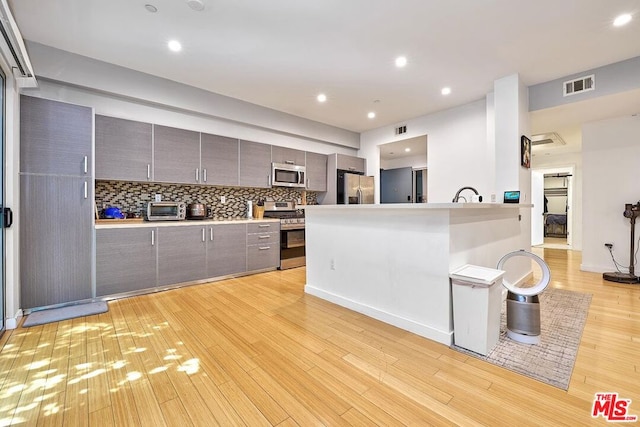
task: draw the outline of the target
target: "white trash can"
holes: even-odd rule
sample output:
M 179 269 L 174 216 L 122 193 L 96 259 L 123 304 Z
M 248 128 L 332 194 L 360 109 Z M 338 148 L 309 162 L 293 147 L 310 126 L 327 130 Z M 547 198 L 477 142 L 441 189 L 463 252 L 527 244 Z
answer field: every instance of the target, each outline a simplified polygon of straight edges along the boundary
M 506 271 L 472 265 L 466 265 L 450 273 L 452 286 L 454 342 L 457 346 L 470 350 L 483 355 L 487 355 L 499 341 L 502 294 L 502 278 Z

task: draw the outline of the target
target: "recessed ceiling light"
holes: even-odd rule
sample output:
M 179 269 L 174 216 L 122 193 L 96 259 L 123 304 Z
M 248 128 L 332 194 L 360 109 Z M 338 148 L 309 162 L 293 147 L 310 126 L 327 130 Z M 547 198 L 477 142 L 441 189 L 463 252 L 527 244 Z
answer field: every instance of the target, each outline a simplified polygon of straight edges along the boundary
M 168 47 L 171 51 L 176 52 L 178 52 L 182 50 L 182 47 L 180 43 L 176 40 L 172 40 L 168 42 Z
M 449 87 L 443 87 L 441 91 L 442 95 L 446 95 L 445 96 L 450 94 L 451 92 L 451 88 Z
M 615 18 L 613 25 L 617 27 L 623 26 L 627 24 L 631 21 L 632 17 L 631 14 L 626 13 L 628 14 L 622 14 Z
M 200 11 L 204 10 L 205 6 L 203 1 L 201 0 L 187 0 L 187 3 L 190 8 L 196 11 Z
M 321 93 L 322 94 L 317 95 L 317 101 L 322 103 L 326 101 L 327 100 L 327 96 L 325 94 Z
M 367 115 L 368 118 L 371 119 L 375 118 L 376 117 L 376 113 L 374 112 L 369 112 Z
M 145 6 L 144 6 L 147 11 L 151 13 L 155 13 L 159 10 L 154 5 L 150 4 L 145 4 Z
M 405 151 L 406 152 L 410 152 L 411 150 L 411 148 L 407 148 L 409 147 L 405 148 L 404 152 Z
M 399 56 L 401 57 L 396 58 L 395 63 L 396 66 L 400 68 L 405 67 L 407 64 L 407 58 L 403 56 Z

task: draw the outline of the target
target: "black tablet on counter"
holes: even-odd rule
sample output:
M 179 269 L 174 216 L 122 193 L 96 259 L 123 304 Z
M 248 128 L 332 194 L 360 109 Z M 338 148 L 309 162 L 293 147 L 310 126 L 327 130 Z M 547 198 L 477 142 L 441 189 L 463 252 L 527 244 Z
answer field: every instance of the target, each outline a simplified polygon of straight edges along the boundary
M 520 191 L 505 191 L 504 194 L 504 203 L 519 203 L 520 197 Z

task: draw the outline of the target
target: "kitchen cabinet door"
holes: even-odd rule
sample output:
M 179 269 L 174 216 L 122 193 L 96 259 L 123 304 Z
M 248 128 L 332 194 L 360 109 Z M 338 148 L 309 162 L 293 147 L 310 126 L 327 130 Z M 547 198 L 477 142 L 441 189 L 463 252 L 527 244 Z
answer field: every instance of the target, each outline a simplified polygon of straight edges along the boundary
M 95 171 L 96 179 L 135 181 L 152 181 L 152 124 L 104 116 L 95 115 Z
M 206 278 L 206 226 L 170 226 L 168 227 L 158 227 L 157 245 L 158 255 L 158 286 L 168 285 L 199 280 Z
M 272 163 L 290 164 L 294 165 L 305 166 L 305 152 L 303 151 L 289 148 L 276 146 L 272 146 Z
M 45 99 L 21 95 L 20 100 L 20 172 L 25 173 L 30 173 L 75 176 L 91 176 L 92 168 L 93 113 L 91 108 Z
M 307 152 L 306 157 L 307 190 L 323 192 L 327 190 L 327 156 L 322 154 Z
M 239 179 L 239 185 L 245 187 L 252 187 L 271 188 L 271 147 L 270 145 L 242 140 L 240 140 Z
M 221 224 L 208 227 L 207 263 L 207 277 L 217 277 L 240 273 L 247 271 L 247 229 L 246 224 Z
M 96 296 L 103 296 L 154 288 L 157 284 L 157 262 L 156 258 L 157 248 L 156 244 L 157 229 L 146 227 L 136 228 L 101 229 L 96 230 Z
M 247 231 L 247 270 L 250 271 L 279 268 L 280 262 L 280 224 L 277 222 L 257 222 L 248 224 Z
M 92 298 L 93 197 L 89 178 L 39 175 L 21 175 L 20 180 L 21 199 L 20 204 L 20 257 L 21 307 L 26 309 L 46 306 Z
M 201 155 L 202 181 L 206 184 L 224 186 L 238 186 L 239 140 L 237 139 L 202 133 L 201 136 Z
M 200 159 L 200 134 L 197 132 L 163 126 L 154 125 L 153 129 L 154 135 L 154 182 L 182 183 L 193 184 L 201 182 Z
M 365 159 L 347 155 L 337 154 L 337 162 L 336 160 L 337 169 L 350 171 L 357 172 L 366 173 L 366 168 Z

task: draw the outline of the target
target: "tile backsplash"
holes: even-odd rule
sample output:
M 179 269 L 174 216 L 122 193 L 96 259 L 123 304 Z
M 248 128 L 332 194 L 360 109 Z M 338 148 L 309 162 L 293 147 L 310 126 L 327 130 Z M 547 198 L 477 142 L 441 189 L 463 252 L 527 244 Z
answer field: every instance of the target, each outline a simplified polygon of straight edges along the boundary
M 149 183 L 95 180 L 95 202 L 99 211 L 111 205 L 125 211 L 142 213 L 146 208 L 148 202 L 154 200 L 156 194 L 160 194 L 163 201 L 178 201 L 186 203 L 204 203 L 211 209 L 214 217 L 224 218 L 245 217 L 248 200 L 256 201 L 260 199 L 270 198 L 274 200 L 293 200 L 298 201 L 302 195 L 302 190 L 283 187 L 263 188 L 220 187 L 197 185 Z M 317 204 L 317 193 L 308 191 L 306 193 L 307 204 Z M 224 204 L 220 202 L 223 195 L 226 199 Z

